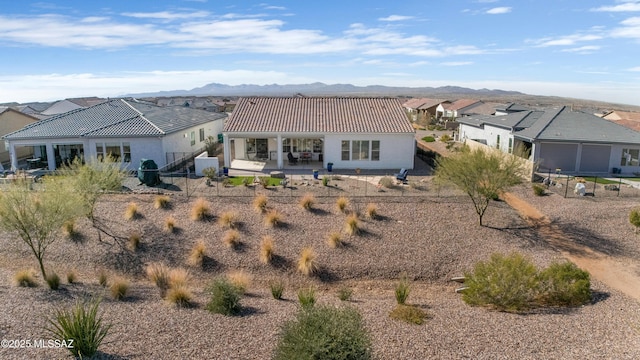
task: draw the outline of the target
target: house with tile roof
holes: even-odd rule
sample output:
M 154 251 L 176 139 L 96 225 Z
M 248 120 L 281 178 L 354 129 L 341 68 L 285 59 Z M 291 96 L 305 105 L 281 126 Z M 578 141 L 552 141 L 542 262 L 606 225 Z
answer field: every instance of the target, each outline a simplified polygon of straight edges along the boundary
M 525 110 L 497 116 L 476 116 L 457 118 L 460 124 L 459 131 L 461 141 L 468 139 L 477 141 L 512 154 L 514 149 L 521 148 L 529 155 L 529 159 L 538 164 L 538 170 L 542 172 L 561 170 L 564 174 L 603 175 L 614 173 L 630 174 L 640 172 L 640 133 L 594 115 L 572 110 L 568 107 L 555 107 L 542 110 Z
M 424 121 L 429 122 L 432 118 L 436 118 L 437 112 L 437 108 L 442 104 L 447 104 L 451 102 L 447 100 L 438 99 L 422 98 L 412 98 L 403 103 L 403 106 L 410 115 L 414 122 L 419 121 Z
M 154 104 L 133 99 L 114 99 L 85 108 L 80 108 L 27 125 L 20 129 L 3 136 L 10 153 L 12 169 L 18 168 L 18 155 L 21 148 L 30 148 L 40 164 L 52 170 L 64 163 L 72 160 L 76 157 L 100 159 L 110 155 L 123 162 L 131 170 L 137 169 L 141 159 L 153 159 L 160 168 L 167 164 L 170 153 L 191 153 L 204 148 L 205 140 L 208 136 L 216 137 L 221 133 L 227 114 L 215 113 L 184 107 L 161 107 Z
M 602 115 L 602 117 L 610 121 L 614 122 L 631 129 L 636 131 L 640 131 L 640 112 L 636 112 L 613 110 L 615 111 L 610 111 Z
M 243 160 L 271 162 L 274 168 L 281 169 L 289 163 L 288 153 L 297 158 L 299 163 L 305 160 L 319 168 L 326 168 L 329 162 L 337 169 L 385 169 L 414 168 L 415 132 L 400 101 L 394 98 L 302 97 L 249 97 L 240 99 L 224 128 L 224 148 L 225 164 L 231 164 L 234 159 Z
M 24 113 L 17 109 L 9 107 L 0 107 L 0 136 L 8 134 L 30 124 L 37 122 L 37 118 L 31 115 Z M 0 151 L 0 162 L 4 169 L 5 165 L 7 169 L 10 165 L 10 158 L 9 151 L 3 146 Z M 29 148 L 24 148 L 15 154 L 17 157 L 23 159 L 32 157 L 33 153 L 33 149 Z
M 47 117 L 67 112 L 73 110 L 82 108 L 86 108 L 106 101 L 106 99 L 99 98 L 95 97 L 87 97 L 83 98 L 71 98 L 58 101 L 54 103 L 46 109 L 41 112 L 41 114 Z
M 441 119 L 452 120 L 460 117 L 465 110 L 481 104 L 481 100 L 471 99 L 459 99 L 452 102 L 443 103 L 438 106 L 436 110 L 436 118 Z

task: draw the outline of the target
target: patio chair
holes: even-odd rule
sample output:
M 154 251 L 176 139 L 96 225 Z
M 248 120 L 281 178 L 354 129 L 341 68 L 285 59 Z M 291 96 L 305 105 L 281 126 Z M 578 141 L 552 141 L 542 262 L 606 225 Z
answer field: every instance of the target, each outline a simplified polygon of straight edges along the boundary
M 289 164 L 290 165 L 297 165 L 298 159 L 299 158 L 295 157 L 294 156 L 290 151 L 287 156 L 288 156 Z
M 404 183 L 407 181 L 408 169 L 402 168 L 399 173 L 394 174 L 395 178 L 399 181 L 403 183 Z

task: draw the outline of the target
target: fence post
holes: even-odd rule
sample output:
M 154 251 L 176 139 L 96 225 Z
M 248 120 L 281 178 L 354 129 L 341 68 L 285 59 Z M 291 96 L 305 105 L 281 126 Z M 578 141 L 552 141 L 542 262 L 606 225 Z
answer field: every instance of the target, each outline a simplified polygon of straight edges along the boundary
M 569 180 L 569 176 L 567 176 L 566 179 L 565 191 L 564 198 L 568 197 L 567 196 L 568 188 Z
M 617 197 L 621 196 L 620 195 L 620 192 L 621 188 L 622 178 L 619 178 L 619 183 L 617 191 Z
M 594 178 L 593 193 L 594 198 L 595 196 L 595 191 L 597 183 L 597 178 L 599 177 L 595 176 Z

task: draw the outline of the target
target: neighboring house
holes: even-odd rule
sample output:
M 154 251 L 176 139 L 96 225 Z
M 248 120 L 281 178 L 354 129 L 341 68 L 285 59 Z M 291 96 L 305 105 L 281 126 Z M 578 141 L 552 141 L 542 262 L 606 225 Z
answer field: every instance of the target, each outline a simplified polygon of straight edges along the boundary
M 636 131 L 640 131 L 640 112 L 620 111 L 616 110 L 605 113 L 602 117 L 608 120 L 631 129 Z
M 468 109 L 481 104 L 481 100 L 467 99 L 459 99 L 452 102 L 447 103 L 443 103 L 437 106 L 436 111 L 436 118 L 442 121 L 453 120 L 461 116 L 461 113 Z
M 240 98 L 224 129 L 224 148 L 225 164 L 231 164 L 233 151 L 235 159 L 255 159 L 275 161 L 277 168 L 282 169 L 290 151 L 297 158 L 302 153 L 311 153 L 311 161 L 319 161 L 324 168 L 331 162 L 334 168 L 390 169 L 407 168 L 412 169 L 414 165 L 415 143 L 415 132 L 399 100 L 394 98 L 265 97 Z
M 27 125 L 38 121 L 38 119 L 34 117 L 21 112 L 15 109 L 6 107 L 0 107 L 0 136 L 3 136 L 17 130 L 22 128 Z M 7 167 L 10 163 L 10 158 L 9 151 L 2 145 L 0 152 L 0 163 Z M 15 154 L 18 159 L 29 158 L 33 156 L 33 148 L 23 148 Z
M 502 151 L 512 153 L 519 147 L 531 154 L 529 159 L 538 164 L 539 171 L 544 172 L 561 169 L 562 173 L 579 174 L 605 174 L 616 173 L 631 174 L 640 171 L 640 133 L 629 129 L 591 114 L 573 111 L 568 107 L 556 107 L 543 110 L 518 111 L 507 115 L 494 116 L 462 117 L 457 120 L 460 124 L 459 132 L 461 141 L 468 139 L 475 140 Z
M 461 117 L 467 116 L 482 115 L 495 115 L 496 111 L 496 107 L 500 107 L 500 104 L 494 103 L 487 103 L 480 101 L 476 103 L 462 109 L 457 113 Z
M 50 169 L 54 169 L 61 164 L 72 160 L 78 156 L 101 159 L 108 154 L 124 162 L 129 169 L 137 169 L 141 159 L 153 159 L 159 167 L 166 165 L 169 153 L 190 153 L 204 148 L 204 141 L 209 136 L 217 137 L 221 132 L 227 115 L 182 107 L 160 107 L 154 104 L 134 100 L 114 99 L 103 103 L 86 108 L 81 108 L 28 125 L 3 137 L 10 150 L 12 169 L 18 168 L 17 155 L 20 148 L 33 149 L 34 155 Z
M 90 107 L 106 101 L 105 99 L 94 97 L 86 97 L 84 98 L 72 98 L 58 101 L 53 104 L 45 110 L 40 113 L 46 116 L 51 116 L 68 112 L 73 110 Z
M 436 111 L 439 105 L 445 103 L 449 103 L 449 101 L 445 100 L 425 98 L 413 98 L 403 103 L 403 106 L 411 117 L 414 122 L 418 121 L 422 121 L 429 122 L 432 118 L 436 119 Z
M 495 115 L 497 116 L 501 115 L 505 115 L 517 112 L 532 110 L 532 109 L 519 104 L 513 103 L 507 103 L 507 104 L 500 106 L 495 107 Z

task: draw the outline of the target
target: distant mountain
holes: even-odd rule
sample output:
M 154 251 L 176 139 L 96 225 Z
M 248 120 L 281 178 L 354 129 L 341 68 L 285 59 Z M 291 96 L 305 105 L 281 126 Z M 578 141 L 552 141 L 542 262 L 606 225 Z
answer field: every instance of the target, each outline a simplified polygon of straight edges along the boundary
M 378 85 L 364 86 L 357 86 L 350 84 L 326 84 L 317 82 L 309 84 L 293 84 L 281 85 L 277 84 L 263 85 L 243 84 L 234 86 L 216 83 L 212 83 L 207 85 L 189 90 L 177 90 L 148 93 L 130 94 L 124 96 L 131 97 L 159 97 L 182 96 L 293 96 L 300 94 L 311 96 L 405 96 L 409 97 L 420 96 L 441 96 L 462 95 L 469 97 L 516 96 L 524 94 L 514 91 L 481 89 L 477 90 L 456 86 L 432 87 L 394 87 Z

